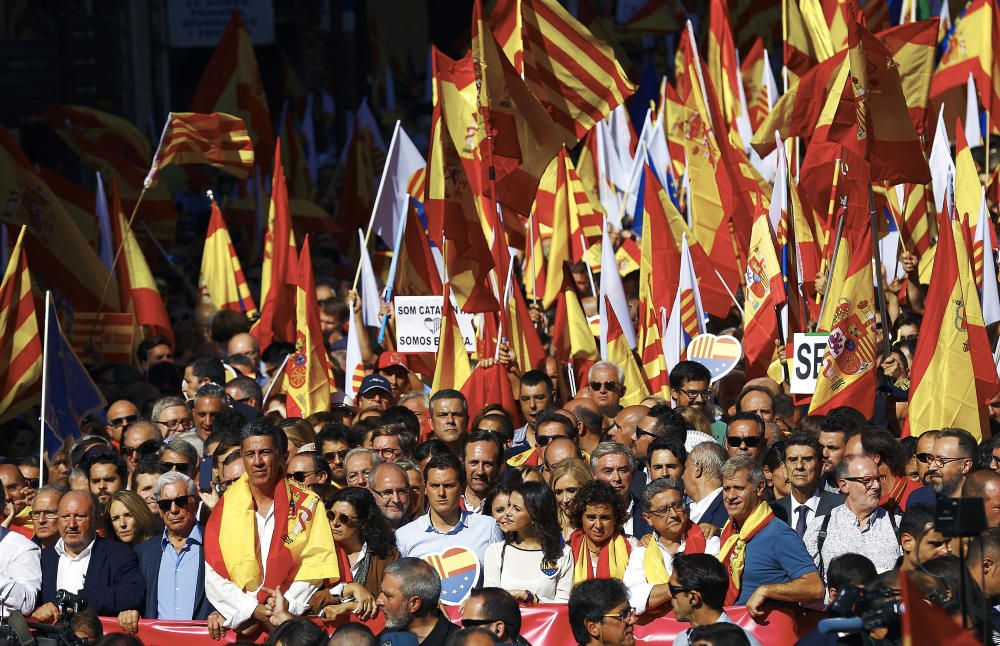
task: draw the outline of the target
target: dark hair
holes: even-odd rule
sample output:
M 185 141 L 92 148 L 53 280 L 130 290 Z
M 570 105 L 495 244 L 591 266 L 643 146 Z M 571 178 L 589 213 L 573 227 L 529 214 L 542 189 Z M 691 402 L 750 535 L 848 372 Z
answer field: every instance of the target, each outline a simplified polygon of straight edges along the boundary
M 922 315 L 912 310 L 904 309 L 898 315 L 892 324 L 891 331 L 891 336 L 894 340 L 897 335 L 900 328 L 904 325 L 914 325 L 919 328 L 922 323 L 923 317 Z
M 504 443 L 512 441 L 514 433 L 514 427 L 508 414 L 502 408 L 497 408 L 498 405 L 489 405 L 482 409 L 474 418 L 470 424 L 470 430 L 473 432 L 480 428 L 480 424 L 487 418 L 499 423 L 501 428 L 495 431 L 503 440 Z
M 905 533 L 911 536 L 918 541 L 932 528 L 936 517 L 934 509 L 928 505 L 920 503 L 918 504 L 908 505 L 899 522 L 899 535 Z
M 136 467 L 130 476 L 130 484 L 129 489 L 134 491 L 137 490 L 137 479 L 139 475 L 154 475 L 158 476 L 167 472 L 167 468 L 161 464 L 157 453 L 142 456 L 138 461 Z
M 217 343 L 223 344 L 228 342 L 232 337 L 239 333 L 249 332 L 250 328 L 250 321 L 245 313 L 232 310 L 223 309 L 214 313 L 210 320 L 210 333 L 211 339 Z
M 533 369 L 525 372 L 520 376 L 519 389 L 525 387 L 534 387 L 540 385 L 545 385 L 547 393 L 551 395 L 553 391 L 551 379 L 544 371 L 537 369 Z
M 329 511 L 335 503 L 342 502 L 349 504 L 353 507 L 360 520 L 360 534 L 363 542 L 367 544 L 367 550 L 381 558 L 388 558 L 396 546 L 394 533 L 377 505 L 373 495 L 368 489 L 357 487 L 347 487 L 337 491 L 323 502 Z
M 679 411 L 666 404 L 657 404 L 649 409 L 647 416 L 655 418 L 655 422 L 653 426 L 650 430 L 660 438 L 671 436 L 678 438 L 683 442 L 686 437 L 687 429 L 687 423 Z
M 992 527 L 986 529 L 971 540 L 968 547 L 968 555 L 972 558 L 984 558 L 988 556 L 995 561 L 1000 553 L 1000 527 Z
M 674 557 L 673 567 L 682 586 L 696 590 L 700 593 L 705 604 L 712 609 L 719 610 L 723 608 L 729 584 L 729 577 L 727 569 L 717 558 L 706 554 L 679 554 Z
M 789 395 L 782 393 L 773 397 L 772 413 L 776 416 L 786 416 L 790 417 L 794 415 L 796 407 L 795 406 L 794 399 Z
M 714 646 L 751 646 L 746 633 L 739 625 L 722 622 L 701 625 L 692 629 L 688 636 L 690 643 L 701 642 L 706 642 Z
M 984 617 L 983 608 L 985 602 L 982 591 L 972 578 L 968 568 L 964 566 L 956 555 L 946 554 L 925 562 L 910 575 L 912 580 L 930 600 L 945 608 L 951 615 L 963 612 L 962 602 L 966 602 L 966 614 L 973 628 L 973 634 L 982 634 L 982 625 L 989 621 L 988 615 Z M 933 598 L 928 595 L 934 590 L 938 590 L 938 586 L 943 586 L 951 594 L 946 598 L 941 597 Z M 966 596 L 965 600 L 961 600 L 962 588 Z
M 605 614 L 612 608 L 623 603 L 628 603 L 628 591 L 624 584 L 619 579 L 589 579 L 574 586 L 571 592 L 568 604 L 569 623 L 575 640 L 579 644 L 589 644 L 590 638 L 585 622 L 599 622 L 603 620 Z
M 866 557 L 860 554 L 852 553 L 846 553 L 836 557 L 831 561 L 827 570 L 827 585 L 840 591 L 849 586 L 864 586 L 877 578 L 877 572 L 873 563 Z
M 810 448 L 814 451 L 814 456 L 818 459 L 822 459 L 822 447 L 816 438 L 806 432 L 800 431 L 796 431 L 785 438 L 784 442 L 786 454 L 789 448 L 795 446 L 805 446 Z
M 159 345 L 166 345 L 172 349 L 172 345 L 167 337 L 163 336 L 151 336 L 141 341 L 137 346 L 136 355 L 138 361 L 142 362 L 148 360 L 148 351 Z
M 542 424 L 549 423 L 558 423 L 563 425 L 566 430 L 568 437 L 575 438 L 578 434 L 578 430 L 569 418 L 562 414 L 558 413 L 551 409 L 545 409 L 536 414 L 535 429 L 539 428 Z
M 96 464 L 113 464 L 120 479 L 122 488 L 126 487 L 128 471 L 125 460 L 119 455 L 108 449 L 109 450 L 100 451 L 88 456 L 84 464 L 80 465 L 87 475 L 89 480 L 92 467 Z
M 445 642 L 445 646 L 464 646 L 475 643 L 473 638 L 477 636 L 484 636 L 489 638 L 492 643 L 498 643 L 495 634 L 485 628 L 480 626 L 475 627 L 461 628 L 450 634 Z
M 497 451 L 497 455 L 495 465 L 498 467 L 503 463 L 504 459 L 503 441 L 497 433 L 487 430 L 478 430 L 473 432 L 471 436 L 467 439 L 463 448 L 463 456 L 462 460 L 464 463 L 465 450 L 470 444 L 484 442 L 493 444 Z
M 935 439 L 936 442 L 942 439 L 953 438 L 958 441 L 959 449 L 969 458 L 975 460 L 977 455 L 978 447 L 975 439 L 968 431 L 958 428 L 942 428 Z
M 350 446 L 350 441 L 347 427 L 343 424 L 339 422 L 330 422 L 323 425 L 322 429 L 316 438 L 317 449 L 321 451 L 324 442 L 342 442 Z
M 682 388 L 686 382 L 693 381 L 702 381 L 711 382 L 711 373 L 705 366 L 697 362 L 684 360 L 677 363 L 669 373 L 669 383 L 671 389 L 678 390 Z
M 867 421 L 860 412 L 850 407 L 842 406 L 829 411 L 822 423 L 822 432 L 844 433 L 845 437 L 845 442 L 854 435 L 860 432 L 867 427 Z
M 905 473 L 906 459 L 897 440 L 887 431 L 876 428 L 871 428 L 861 433 L 861 442 L 865 455 L 877 455 L 882 463 L 895 475 L 901 476 Z M 972 452 L 969 456 L 974 459 L 976 454 L 976 441 L 972 440 Z
M 326 474 L 328 483 L 333 480 L 332 472 L 329 465 L 320 452 L 316 451 L 299 451 L 295 457 L 303 456 L 311 459 L 313 464 L 312 470 Z
M 414 450 L 412 457 L 415 462 L 419 462 L 435 455 L 444 454 L 450 454 L 450 450 L 444 442 L 436 438 L 431 438 L 419 444 Z
M 212 357 L 202 356 L 194 359 L 190 365 L 192 369 L 192 373 L 198 382 L 206 379 L 210 382 L 222 386 L 225 382 L 225 369 L 221 361 Z
M 267 364 L 280 364 L 285 357 L 295 352 L 295 348 L 294 344 L 285 342 L 275 341 L 266 347 L 261 353 L 261 361 Z
M 443 389 L 434 393 L 430 398 L 428 405 L 428 409 L 429 411 L 435 402 L 443 400 L 456 399 L 462 402 L 463 409 L 467 412 L 468 410 L 468 404 L 464 395 L 461 391 L 453 389 Z
M 508 495 L 513 492 L 516 488 L 522 484 L 523 480 L 520 470 L 510 468 L 507 472 L 507 477 L 496 485 L 483 500 L 482 514 L 492 516 L 492 508 L 494 500 L 500 495 Z
M 574 497 L 568 514 L 571 526 L 575 529 L 582 529 L 582 517 L 588 505 L 609 505 L 615 517 L 615 529 L 620 532 L 626 518 L 626 509 L 619 495 L 610 485 L 602 481 L 594 480 L 583 485 Z
M 248 398 L 252 397 L 256 399 L 259 406 L 263 405 L 263 392 L 261 388 L 253 378 L 246 376 L 239 376 L 225 383 L 226 388 L 232 387 L 235 388 L 242 398 Z
M 552 490 L 546 485 L 536 482 L 523 482 L 513 489 L 512 493 L 518 493 L 522 496 L 527 511 L 532 520 L 539 537 L 543 555 L 543 565 L 554 566 L 562 554 L 563 543 L 561 535 L 561 529 L 558 523 L 557 504 Z
M 94 643 L 94 646 L 143 646 L 143 642 L 136 636 L 120 632 L 113 632 L 105 634 Z
M 648 450 L 648 454 L 651 460 L 653 454 L 659 450 L 668 450 L 675 456 L 681 465 L 685 463 L 688 454 L 682 439 L 677 438 L 671 435 L 656 437 L 650 445 Z
M 786 444 L 784 440 L 779 440 L 770 445 L 764 455 L 762 462 L 763 466 L 765 466 L 772 472 L 780 467 L 785 462 Z
M 477 597 L 482 599 L 482 613 L 491 620 L 504 622 L 506 637 L 510 642 L 519 635 L 522 622 L 519 604 L 508 591 L 497 587 L 485 587 L 480 589 L 473 589 L 469 598 Z
M 426 482 L 428 478 L 428 474 L 430 470 L 444 470 L 451 469 L 456 471 L 460 485 L 463 489 L 466 485 L 466 474 L 462 463 L 459 458 L 450 452 L 438 453 L 432 455 L 425 466 L 423 472 L 424 481 Z
M 800 420 L 795 430 L 797 432 L 801 432 L 806 433 L 818 439 L 819 433 L 826 429 L 823 428 L 825 416 L 812 414 L 814 415 L 807 415 Z
M 325 631 L 307 619 L 297 617 L 284 622 L 273 631 L 265 642 L 266 646 L 274 646 L 279 643 L 283 646 L 318 646 L 326 643 L 327 635 Z
M 283 429 L 270 422 L 262 419 L 244 425 L 241 431 L 241 443 L 251 437 L 265 436 L 271 437 L 275 448 L 283 455 L 287 454 L 288 450 L 288 442 L 287 437 Z
M 352 644 L 359 644 L 367 640 L 368 646 L 377 646 L 378 642 L 375 636 L 367 625 L 357 622 L 348 622 L 336 628 L 334 632 L 330 637 L 329 644 L 337 645 L 348 641 Z
M 234 431 L 231 429 L 218 430 L 213 422 L 213 431 L 204 442 L 204 446 L 206 450 L 209 445 L 215 442 L 216 446 L 211 456 L 217 461 L 219 457 L 234 448 L 239 448 L 241 445 L 241 437 L 238 431 Z
M 414 444 L 420 433 L 420 421 L 414 412 L 403 406 L 398 405 L 387 408 L 379 417 L 379 422 L 384 425 L 391 424 L 402 424 L 407 432 L 413 437 Z
M 760 436 L 765 436 L 765 423 L 761 416 L 753 412 L 738 412 L 732 417 L 728 421 L 727 427 L 738 421 L 751 421 L 755 422 L 760 430 Z

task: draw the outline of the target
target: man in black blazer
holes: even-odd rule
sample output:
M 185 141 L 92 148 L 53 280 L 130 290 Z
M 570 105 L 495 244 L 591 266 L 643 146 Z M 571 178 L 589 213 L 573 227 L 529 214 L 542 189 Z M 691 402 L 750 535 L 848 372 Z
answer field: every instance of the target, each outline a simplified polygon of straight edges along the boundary
M 194 481 L 185 474 L 174 471 L 161 474 L 153 490 L 165 531 L 136 546 L 135 550 L 146 585 L 145 606 L 141 617 L 171 620 L 205 620 L 213 609 L 206 596 L 204 583 L 205 565 L 201 525 L 197 524 L 198 492 Z M 119 614 L 119 623 L 124 632 L 135 634 L 138 630 L 140 611 L 127 609 Z M 160 591 L 165 591 L 168 595 L 161 599 Z
M 725 448 L 715 442 L 703 442 L 692 448 L 687 457 L 682 477 L 686 493 L 690 497 L 689 514 L 693 522 L 700 524 L 709 524 L 722 528 L 729 518 L 723 502 L 721 469 L 728 456 Z
M 785 454 L 785 466 L 790 485 L 790 494 L 770 504 L 776 517 L 780 519 L 796 530 L 800 537 L 804 535 L 807 523 L 815 516 L 825 516 L 834 508 L 844 503 L 843 494 L 823 490 L 820 486 L 822 474 L 822 447 L 811 435 L 804 433 L 794 433 L 786 439 Z
M 138 609 L 143 607 L 146 586 L 135 555 L 128 546 L 113 540 L 104 539 L 96 535 L 99 504 L 91 493 L 83 491 L 69 491 L 59 502 L 57 522 L 60 538 L 54 546 L 46 548 L 41 552 L 42 582 L 39 607 L 32 616 L 43 622 L 57 618 L 60 612 L 53 602 L 58 589 L 81 595 L 87 602 L 89 607 L 101 616 L 113 616 L 127 609 Z

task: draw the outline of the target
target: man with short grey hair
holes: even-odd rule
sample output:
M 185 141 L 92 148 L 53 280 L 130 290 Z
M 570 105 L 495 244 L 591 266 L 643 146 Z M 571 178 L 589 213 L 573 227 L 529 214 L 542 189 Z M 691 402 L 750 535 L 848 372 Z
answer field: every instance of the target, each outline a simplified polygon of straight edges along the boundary
M 685 467 L 681 477 L 687 494 L 691 500 L 689 510 L 691 521 L 698 524 L 706 523 L 721 527 L 729 520 L 722 497 L 722 467 L 728 458 L 726 450 L 719 444 L 712 442 L 706 442 L 697 445 L 689 452 L 685 462 Z
M 413 633 L 418 643 L 432 646 L 443 645 L 451 634 L 460 630 L 438 608 L 441 591 L 441 579 L 435 570 L 421 559 L 403 557 L 387 566 L 382 581 L 381 591 L 375 602 L 385 615 L 385 630 L 379 635 L 379 644 L 387 633 L 403 631 Z
M 393 529 L 397 529 L 406 523 L 411 504 L 411 492 L 406 472 L 394 463 L 384 462 L 376 465 L 372 470 L 369 477 L 371 491 L 374 495 L 376 503 L 385 518 Z
M 375 466 L 382 462 L 382 461 L 375 453 L 368 449 L 357 447 L 349 451 L 344 459 L 344 466 L 346 474 L 346 481 L 348 486 L 370 488 L 370 480 L 372 472 Z
M 168 470 L 176 470 L 184 474 L 193 479 L 199 468 L 199 459 L 197 449 L 188 441 L 179 439 L 175 439 L 167 444 L 163 452 L 160 457 L 161 464 Z
M 627 519 L 624 526 L 624 532 L 628 535 L 633 535 L 634 521 L 633 517 L 635 505 L 631 493 L 632 483 L 636 469 L 636 460 L 631 450 L 623 444 L 611 442 L 601 442 L 590 455 L 590 466 L 595 479 L 605 482 L 613 488 L 627 508 Z
M 164 438 L 168 439 L 173 436 L 190 430 L 193 424 L 192 415 L 183 398 L 178 396 L 166 396 L 155 401 L 151 413 L 151 421 L 157 424 Z
M 624 383 L 624 372 L 621 367 L 609 361 L 599 361 L 592 365 L 588 372 L 588 384 L 590 391 L 590 398 L 596 403 L 602 415 L 609 418 L 614 418 L 621 409 L 620 400 L 625 395 L 626 387 Z

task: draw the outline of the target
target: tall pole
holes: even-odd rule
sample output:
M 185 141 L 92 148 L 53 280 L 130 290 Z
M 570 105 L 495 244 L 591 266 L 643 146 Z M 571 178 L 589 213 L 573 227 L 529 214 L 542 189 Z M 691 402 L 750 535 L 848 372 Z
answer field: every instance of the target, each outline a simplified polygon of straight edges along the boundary
M 40 432 L 39 437 L 39 486 L 44 486 L 45 462 L 45 443 L 46 413 L 49 393 L 48 382 L 48 363 L 50 344 L 50 330 L 51 292 L 46 290 L 43 345 L 42 370 L 41 401 Z
M 883 351 L 887 356 L 891 350 L 889 335 L 884 332 L 888 323 L 887 308 L 880 247 L 878 238 L 877 221 L 873 188 L 869 181 L 868 188 L 868 203 L 872 236 L 873 251 L 876 266 L 875 270 L 877 290 L 877 296 L 883 328 Z

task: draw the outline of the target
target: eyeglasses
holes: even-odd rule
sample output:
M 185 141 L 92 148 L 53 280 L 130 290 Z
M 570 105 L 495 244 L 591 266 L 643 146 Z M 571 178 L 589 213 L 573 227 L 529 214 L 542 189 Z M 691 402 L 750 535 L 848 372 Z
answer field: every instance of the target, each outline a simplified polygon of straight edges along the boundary
M 304 483 L 307 478 L 318 473 L 318 471 L 302 471 L 298 472 L 289 472 L 288 475 L 289 477 L 294 479 L 297 483 Z
M 936 464 L 942 467 L 952 462 L 960 460 L 965 460 L 970 459 L 965 457 L 953 457 L 935 456 L 931 455 L 928 462 L 932 466 Z
M 763 438 L 759 437 L 749 437 L 727 436 L 727 442 L 730 447 L 737 448 L 744 444 L 749 448 L 754 448 L 759 446 Z
M 556 435 L 554 436 L 536 436 L 536 444 L 541 447 L 545 447 L 552 441 L 558 439 L 571 439 L 568 435 Z
M 29 512 L 30 517 L 34 520 L 38 520 L 43 516 L 49 520 L 55 520 L 58 516 L 58 511 L 54 509 L 52 510 L 36 510 L 34 509 Z
M 925 464 L 929 463 L 932 457 L 930 453 L 919 453 L 915 454 L 916 459 L 921 463 Z
M 139 450 L 140 447 L 138 447 L 123 445 L 120 451 L 123 456 L 130 456 L 134 453 Z
M 327 511 L 327 518 L 330 523 L 335 521 L 344 526 L 351 527 L 354 523 L 360 519 L 356 517 L 352 517 L 342 513 L 338 513 L 331 511 Z
M 472 628 L 486 625 L 494 623 L 502 620 L 492 619 L 462 619 L 461 622 L 463 628 Z
M 350 483 L 357 482 L 363 479 L 366 480 L 370 477 L 370 469 L 359 472 L 349 473 L 346 480 Z
M 176 471 L 187 472 L 190 468 L 190 464 L 186 462 L 174 462 L 160 461 L 160 465 L 165 468 L 169 471 L 178 470 Z
M 138 419 L 138 415 L 129 415 L 108 420 L 108 424 L 112 426 L 124 426 L 136 422 Z
M 643 429 L 637 426 L 635 430 L 635 438 L 638 439 L 644 436 L 648 436 L 654 438 L 654 439 L 660 437 L 656 433 Z
M 594 381 L 588 383 L 592 391 L 599 392 L 603 389 L 609 392 L 615 392 L 619 389 L 619 385 L 616 381 L 612 381 L 598 382 Z
M 711 390 L 692 390 L 678 389 L 678 392 L 684 393 L 689 399 L 708 399 L 711 393 Z
M 37 489 L 39 486 L 39 478 L 25 478 L 25 483 L 28 488 L 33 489 Z
M 402 454 L 402 450 L 400 449 L 389 447 L 385 447 L 383 448 L 375 448 L 371 449 L 373 452 L 378 453 L 381 457 L 385 459 L 395 457 L 397 457 Z
M 672 504 L 666 505 L 660 508 L 654 510 L 650 510 L 650 514 L 660 518 L 665 517 L 668 513 L 672 512 L 679 515 L 685 511 L 685 506 L 682 500 Z
M 853 482 L 861 484 L 867 489 L 871 488 L 875 483 L 879 482 L 879 477 L 872 477 L 845 477 L 841 479 L 849 482 Z
M 345 449 L 346 450 L 326 452 L 322 454 L 327 463 L 336 460 L 344 461 L 349 450 Z
M 1000 456 L 996 455 L 991 455 L 990 458 L 990 464 L 992 465 L 996 465 L 1000 464 Z
M 173 504 L 176 504 L 178 508 L 186 508 L 191 500 L 192 497 L 187 495 L 182 495 L 172 499 L 159 499 L 156 501 L 158 506 L 161 511 L 166 512 L 170 511 Z
M 186 420 L 183 417 L 178 419 L 166 420 L 153 420 L 157 423 L 165 426 L 169 429 L 179 428 L 183 426 Z
M 692 588 L 683 586 L 676 586 L 668 582 L 668 588 L 672 596 L 676 596 L 681 593 L 686 592 L 691 592 L 696 591 Z
M 636 616 L 636 612 L 634 608 L 628 607 L 617 613 L 601 615 L 605 618 L 614 618 L 625 623 L 632 619 Z
M 411 492 L 409 488 L 404 488 L 400 489 L 387 489 L 380 491 L 373 491 L 374 494 L 385 500 L 390 499 L 394 494 L 400 497 L 408 497 Z
M 226 480 L 222 480 L 218 483 L 221 490 L 225 491 L 227 489 L 241 477 L 237 475 L 237 477 Z

